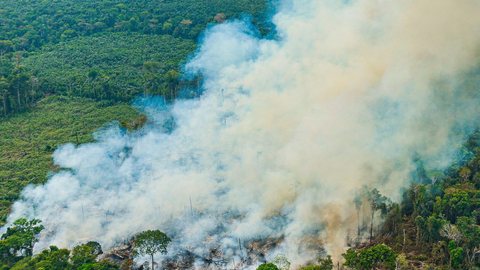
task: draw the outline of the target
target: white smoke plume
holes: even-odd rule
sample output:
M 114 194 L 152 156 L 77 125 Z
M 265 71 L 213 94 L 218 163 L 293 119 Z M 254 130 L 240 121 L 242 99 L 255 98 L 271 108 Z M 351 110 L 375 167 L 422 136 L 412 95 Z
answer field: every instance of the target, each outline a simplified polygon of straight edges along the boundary
M 441 168 L 451 162 L 458 147 L 477 124 L 479 112 L 478 91 L 475 79 L 480 40 L 480 2 L 475 0 L 416 0 L 394 1 L 372 0 L 284 0 L 273 19 L 278 35 L 275 40 L 258 38 L 247 23 L 237 21 L 216 26 L 208 30 L 197 54 L 185 67 L 188 72 L 201 73 L 204 78 L 204 91 L 200 98 L 176 101 L 167 111 L 151 112 L 150 123 L 140 131 L 127 133 L 115 127 L 98 132 L 96 142 L 79 146 L 65 145 L 55 152 L 54 161 L 65 170 L 52 176 L 45 185 L 28 187 L 14 206 L 10 221 L 22 216 L 40 218 L 46 228 L 38 247 L 51 245 L 68 246 L 87 240 L 96 240 L 108 248 L 140 231 L 153 228 L 165 231 L 175 239 L 174 247 L 192 250 L 199 254 L 206 253 L 209 245 L 219 245 L 227 258 L 241 257 L 238 241 L 267 238 L 281 239 L 282 243 L 276 252 L 284 253 L 295 266 L 314 258 L 316 251 L 308 248 L 307 240 L 323 242 L 328 252 L 337 256 L 344 251 L 347 232 L 356 226 L 355 211 L 352 201 L 356 191 L 366 185 L 379 188 L 381 192 L 394 198 L 398 197 L 400 189 L 409 184 L 413 156 L 420 157 L 430 169 Z M 170 116 L 175 120 L 175 128 L 170 132 L 164 130 L 162 120 Z

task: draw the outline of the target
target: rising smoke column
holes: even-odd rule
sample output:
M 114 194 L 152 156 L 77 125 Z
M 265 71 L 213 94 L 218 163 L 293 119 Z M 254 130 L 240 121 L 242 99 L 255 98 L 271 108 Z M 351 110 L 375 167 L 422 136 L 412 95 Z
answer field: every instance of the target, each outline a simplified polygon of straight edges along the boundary
M 379 188 L 383 193 L 396 198 L 401 188 L 408 185 L 414 165 L 411 157 L 420 157 L 429 169 L 442 168 L 452 161 L 455 151 L 477 124 L 479 104 L 475 77 L 480 41 L 480 2 L 473 0 L 339 1 L 291 0 L 283 1 L 273 21 L 277 28 L 278 39 L 270 40 L 257 37 L 247 23 L 237 21 L 216 26 L 208 30 L 197 54 L 185 67 L 189 73 L 201 73 L 204 78 L 204 92 L 199 98 L 178 101 L 167 110 L 152 110 L 150 123 L 138 132 L 126 133 L 115 126 L 97 133 L 97 142 L 76 146 L 69 144 L 61 147 L 54 154 L 55 163 L 66 169 L 51 177 L 45 185 L 27 187 L 14 207 L 9 222 L 21 216 L 41 218 L 46 228 L 38 247 L 51 245 L 68 246 L 94 238 L 108 248 L 141 230 L 160 228 L 175 238 L 175 248 L 187 248 L 200 254 L 208 251 L 208 242 L 220 245 L 226 256 L 238 256 L 236 239 L 248 240 L 270 237 L 284 239 L 280 251 L 297 265 L 313 258 L 316 254 L 304 245 L 306 239 L 322 241 L 329 252 L 337 256 L 344 250 L 346 234 L 355 224 L 354 194 L 365 185 Z M 162 120 L 175 118 L 175 130 L 166 132 Z

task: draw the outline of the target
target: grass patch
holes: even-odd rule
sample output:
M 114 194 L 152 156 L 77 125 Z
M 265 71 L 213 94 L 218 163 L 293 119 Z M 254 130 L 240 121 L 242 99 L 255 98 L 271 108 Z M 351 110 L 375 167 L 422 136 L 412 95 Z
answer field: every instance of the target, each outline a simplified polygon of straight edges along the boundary
M 27 185 L 44 183 L 47 179 L 48 173 L 56 169 L 53 164 L 51 155 L 58 146 L 70 142 L 78 144 L 93 141 L 92 132 L 109 122 L 117 120 L 127 127 L 132 128 L 138 127 L 145 120 L 145 116 L 141 115 L 129 105 L 123 104 L 107 105 L 103 103 L 84 98 L 71 98 L 52 96 L 42 100 L 31 110 L 0 121 L 0 224 L 4 222 L 8 214 L 12 202 L 17 199 L 22 189 Z

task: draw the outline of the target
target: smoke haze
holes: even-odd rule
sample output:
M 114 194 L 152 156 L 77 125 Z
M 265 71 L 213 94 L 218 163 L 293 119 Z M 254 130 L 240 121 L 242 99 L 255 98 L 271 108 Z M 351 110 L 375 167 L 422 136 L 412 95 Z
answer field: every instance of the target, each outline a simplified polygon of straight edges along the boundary
M 329 253 L 338 256 L 346 248 L 346 234 L 356 226 L 356 213 L 352 201 L 356 192 L 364 186 L 376 187 L 384 194 L 398 199 L 401 188 L 408 185 L 415 166 L 411 158 L 420 157 L 428 169 L 442 168 L 454 160 L 456 150 L 477 125 L 479 111 L 477 66 L 480 40 L 480 2 L 473 0 L 340 1 L 284 0 L 273 18 L 278 37 L 274 40 L 259 38 L 248 22 L 236 21 L 218 25 L 208 30 L 198 51 L 185 68 L 186 72 L 204 76 L 203 93 L 199 98 L 177 101 L 166 110 L 151 110 L 149 123 L 141 130 L 129 134 L 114 125 L 96 133 L 97 142 L 76 146 L 70 144 L 60 147 L 54 154 L 55 163 L 65 169 L 51 177 L 45 185 L 27 187 L 14 207 L 9 222 L 23 216 L 41 218 L 46 228 L 37 247 L 42 248 L 50 245 L 69 246 L 92 239 L 108 248 L 142 230 L 159 228 L 174 238 L 173 253 L 175 248 L 190 249 L 199 254 L 207 252 L 209 245 L 219 245 L 227 257 L 240 257 L 237 238 L 243 241 L 266 238 L 281 238 L 283 243 L 273 253 L 283 253 L 296 265 L 314 258 L 316 250 L 308 247 L 305 239 L 322 242 Z M 163 122 L 172 117 L 176 127 L 171 131 L 165 130 Z

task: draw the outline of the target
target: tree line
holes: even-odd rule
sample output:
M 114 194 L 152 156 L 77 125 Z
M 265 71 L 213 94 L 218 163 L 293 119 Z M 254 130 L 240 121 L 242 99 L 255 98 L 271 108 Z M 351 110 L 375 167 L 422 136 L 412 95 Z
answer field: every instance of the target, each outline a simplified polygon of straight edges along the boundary
M 52 1 L 30 0 L 4 0 L 0 12 L 0 33 L 3 40 L 0 44 L 0 54 L 10 51 L 29 51 L 37 49 L 46 44 L 53 44 L 80 36 L 90 35 L 102 32 L 135 32 L 147 34 L 166 34 L 195 40 L 208 23 L 220 22 L 228 18 L 238 18 L 249 13 L 262 30 L 267 27 L 265 17 L 268 1 L 258 0 L 214 0 L 200 1 L 194 0 L 154 1 L 150 0 L 142 1 L 115 0 L 93 1 L 78 1 L 70 0 Z
M 2 115 L 5 116 L 12 112 L 19 112 L 24 110 L 30 106 L 41 95 L 38 91 L 39 87 L 38 79 L 30 74 L 20 63 L 21 59 L 21 55 L 16 55 L 13 59 L 9 59 L 4 56 L 0 58 L 1 71 L 0 69 L 0 94 L 1 102 L 0 107 Z
M 178 96 L 181 88 L 180 75 L 180 66 L 195 49 L 195 42 L 203 30 L 210 24 L 221 23 L 228 19 L 250 16 L 262 33 L 269 33 L 271 28 L 266 19 L 266 11 L 269 1 L 259 0 L 214 0 L 202 1 L 190 0 L 168 1 L 134 1 L 122 0 L 86 1 L 62 0 L 58 1 L 24 0 L 4 0 L 0 12 L 0 116 L 23 111 L 34 105 L 35 101 L 52 94 L 70 95 L 117 102 L 131 101 L 137 95 L 162 95 L 167 100 L 171 100 Z M 197 82 L 182 82 L 188 86 L 197 84 Z
M 33 255 L 33 250 L 34 246 L 38 241 L 39 234 L 44 228 L 40 220 L 36 219 L 29 220 L 24 218 L 20 218 L 14 222 L 0 238 L 0 269 L 26 270 L 108 270 L 131 269 L 132 260 L 127 260 L 123 266 L 113 261 L 102 257 L 103 252 L 101 246 L 98 242 L 90 241 L 86 243 L 75 246 L 72 250 L 51 246 L 37 254 Z M 154 255 L 158 253 L 166 253 L 168 244 L 172 241 L 166 234 L 159 230 L 147 230 L 139 233 L 133 237 L 133 256 L 137 257 L 142 256 L 148 256 L 150 260 L 151 269 L 155 269 Z
M 142 35 L 117 33 L 85 38 L 69 43 L 47 47 L 24 57 L 25 53 L 8 53 L 0 57 L 0 115 L 4 116 L 24 111 L 34 105 L 37 100 L 50 95 L 63 95 L 90 98 L 96 100 L 115 102 L 128 102 L 140 95 L 148 96 L 153 95 L 159 95 L 164 97 L 166 101 L 175 99 L 178 95 L 181 88 L 195 82 L 181 81 L 179 68 L 181 63 L 195 48 L 194 43 L 169 36 L 148 36 Z

